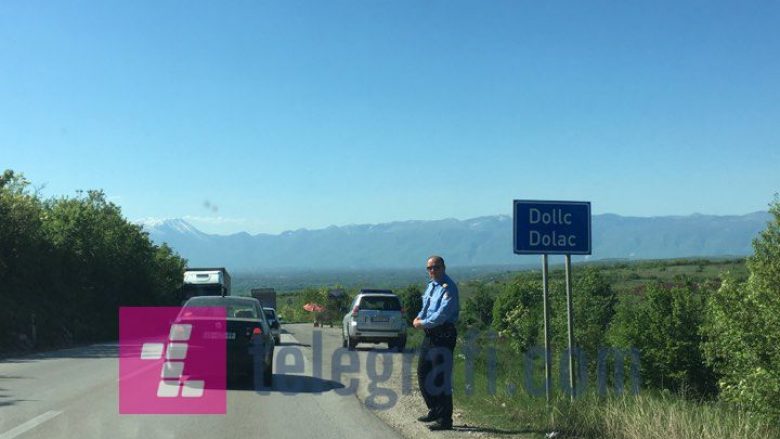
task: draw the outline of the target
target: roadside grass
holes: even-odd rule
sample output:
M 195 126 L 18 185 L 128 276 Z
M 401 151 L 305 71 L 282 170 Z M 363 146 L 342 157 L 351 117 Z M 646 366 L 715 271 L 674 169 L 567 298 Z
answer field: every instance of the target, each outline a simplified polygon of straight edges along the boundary
M 413 350 L 417 351 L 421 344 L 424 337 L 424 332 L 420 330 L 416 330 L 410 327 L 407 332 L 407 339 L 406 350 Z
M 562 391 L 559 362 L 553 360 L 553 398 L 548 408 L 545 401 L 543 385 L 544 377 L 543 364 L 534 364 L 531 383 L 525 382 L 523 358 L 501 343 L 496 343 L 494 368 L 488 367 L 488 341 L 482 340 L 477 344 L 484 347 L 473 362 L 474 373 L 471 382 L 466 381 L 466 360 L 462 350 L 464 340 L 459 340 L 454 368 L 453 385 L 455 406 L 465 413 L 465 422 L 508 433 L 529 433 L 531 437 L 541 437 L 550 432 L 558 432 L 561 436 L 586 439 L 701 439 L 732 438 L 737 439 L 780 438 L 780 429 L 766 421 L 720 402 L 688 400 L 682 395 L 665 392 L 641 391 L 637 396 L 630 392 L 630 381 L 626 375 L 626 391 L 617 395 L 612 388 L 602 396 L 591 384 L 574 402 Z M 536 387 L 534 392 L 527 389 L 529 384 Z M 592 383 L 594 376 L 589 376 Z
M 714 402 L 689 401 L 677 395 L 645 393 L 637 396 L 625 395 L 619 397 L 597 398 L 591 395 L 573 404 L 565 404 L 557 408 L 565 415 L 560 417 L 561 421 L 556 427 L 565 432 L 572 432 L 579 436 L 590 438 L 641 439 L 691 439 L 696 438 L 707 439 L 730 438 L 780 438 L 780 431 L 768 423 L 739 410 Z

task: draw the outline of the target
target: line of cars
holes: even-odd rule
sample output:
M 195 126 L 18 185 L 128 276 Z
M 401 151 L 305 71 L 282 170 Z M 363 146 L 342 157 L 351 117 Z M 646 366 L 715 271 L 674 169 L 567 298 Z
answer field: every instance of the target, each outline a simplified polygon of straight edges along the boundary
M 273 378 L 273 355 L 275 346 L 280 343 L 281 333 L 281 322 L 273 308 L 263 308 L 258 300 L 250 297 L 230 296 L 197 296 L 189 299 L 185 302 L 176 320 L 180 324 L 195 323 L 189 319 L 189 309 L 197 307 L 221 307 L 225 309 L 225 326 L 223 334 L 226 340 L 227 370 L 230 378 L 242 378 L 250 382 L 257 382 L 256 377 L 262 379 L 262 385 L 271 387 Z
M 262 377 L 263 386 L 271 386 L 273 378 L 273 358 L 274 348 L 281 343 L 281 319 L 274 308 L 263 307 L 257 298 L 236 296 L 197 296 L 189 299 L 185 302 L 177 322 L 186 323 L 187 308 L 196 307 L 221 307 L 225 309 L 226 321 L 225 336 L 226 340 L 227 368 L 231 377 L 243 378 L 251 382 L 257 382 L 256 377 Z M 359 343 L 387 343 L 389 348 L 401 352 L 405 349 L 407 338 L 407 324 L 400 298 L 390 290 L 362 289 L 352 302 L 349 311 L 342 319 L 342 343 L 344 348 L 354 351 Z
M 262 378 L 262 385 L 271 386 L 273 377 L 273 348 L 281 343 L 281 318 L 275 313 L 276 293 L 273 288 L 258 288 L 250 290 L 253 297 L 231 296 L 231 277 L 225 267 L 191 268 L 184 270 L 180 296 L 184 301 L 177 322 L 187 323 L 188 308 L 197 307 L 221 307 L 225 308 L 226 328 L 220 329 L 219 333 L 226 338 L 227 368 L 229 377 L 244 378 L 256 383 L 255 377 Z

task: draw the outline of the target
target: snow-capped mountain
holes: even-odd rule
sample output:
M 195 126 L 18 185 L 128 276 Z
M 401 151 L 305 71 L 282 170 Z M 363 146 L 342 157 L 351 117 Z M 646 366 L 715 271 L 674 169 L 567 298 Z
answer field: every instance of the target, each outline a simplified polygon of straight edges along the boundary
M 145 218 L 135 221 L 135 223 L 141 225 L 150 235 L 157 242 L 165 242 L 167 237 L 173 237 L 177 240 L 187 237 L 195 239 L 208 239 L 209 235 L 202 232 L 192 225 L 183 219 L 171 219 Z
M 206 234 L 182 219 L 153 220 L 138 221 L 156 243 L 166 242 L 194 265 L 226 266 L 234 270 L 295 269 L 317 270 L 322 269 L 415 268 L 431 254 L 442 254 L 450 266 L 507 265 L 524 265 L 538 262 L 538 256 L 515 256 L 512 251 L 512 217 L 505 215 L 494 215 L 464 220 L 448 219 L 429 221 L 405 221 L 366 225 L 331 226 L 324 229 L 287 231 L 277 235 L 239 233 L 227 236 Z M 757 212 L 748 215 L 734 216 L 701 215 L 654 217 L 625 217 L 612 214 L 594 215 L 592 219 L 593 254 L 588 258 L 592 260 L 612 258 L 643 259 L 686 257 L 738 256 L 750 254 L 752 240 L 765 227 L 771 216 L 766 212 Z

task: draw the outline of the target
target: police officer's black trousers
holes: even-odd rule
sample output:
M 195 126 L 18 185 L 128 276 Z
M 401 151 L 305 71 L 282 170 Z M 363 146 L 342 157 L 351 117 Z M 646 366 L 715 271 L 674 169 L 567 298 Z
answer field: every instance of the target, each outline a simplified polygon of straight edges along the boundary
M 453 354 L 456 343 L 457 335 L 454 326 L 450 326 L 436 331 L 426 331 L 426 335 L 420 348 L 417 372 L 418 378 L 418 384 L 425 402 L 429 410 L 440 422 L 452 424 L 452 414 L 453 410 L 452 393 Z

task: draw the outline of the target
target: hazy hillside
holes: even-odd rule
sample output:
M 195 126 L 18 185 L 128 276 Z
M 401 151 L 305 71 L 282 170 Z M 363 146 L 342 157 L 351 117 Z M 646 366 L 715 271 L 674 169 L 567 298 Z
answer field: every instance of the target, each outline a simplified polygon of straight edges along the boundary
M 324 229 L 288 231 L 277 235 L 240 233 L 226 236 L 205 234 L 181 219 L 143 223 L 155 243 L 166 242 L 188 259 L 191 265 L 223 265 L 235 270 L 290 269 L 318 270 L 322 269 L 411 268 L 420 266 L 428 255 L 435 253 L 444 255 L 451 266 L 522 265 L 539 261 L 535 256 L 517 256 L 512 253 L 512 220 L 510 216 L 498 215 L 464 220 L 408 221 L 368 225 L 332 226 Z M 770 217 L 766 211 L 739 216 L 721 216 L 701 215 L 657 217 L 624 217 L 612 214 L 593 216 L 593 253 L 590 260 L 611 258 L 648 259 L 697 256 L 728 256 L 750 254 L 752 240 L 765 226 Z

